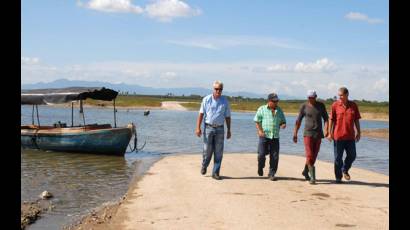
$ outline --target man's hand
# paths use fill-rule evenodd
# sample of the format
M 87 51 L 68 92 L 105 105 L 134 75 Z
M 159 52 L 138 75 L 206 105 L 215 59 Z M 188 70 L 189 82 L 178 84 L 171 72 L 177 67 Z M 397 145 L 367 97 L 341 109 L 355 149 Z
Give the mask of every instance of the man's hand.
M 195 134 L 199 137 L 201 137 L 202 132 L 201 129 L 202 128 L 198 128 L 195 130 Z
M 326 130 L 324 133 L 324 137 L 327 138 L 329 136 L 329 132 Z
M 261 137 L 265 137 L 265 135 L 263 131 L 259 130 L 258 131 L 258 136 Z
M 329 133 L 331 134 L 328 134 L 327 138 L 330 142 L 334 139 L 333 134 L 334 133 Z
M 293 142 L 296 143 L 297 143 L 297 134 L 294 134 L 293 137 Z
M 227 132 L 227 139 L 230 139 L 231 137 L 231 131 L 229 129 Z
M 280 128 L 285 129 L 286 127 L 286 123 L 282 123 L 284 124 L 280 125 Z
M 360 132 L 357 132 L 356 135 L 355 139 L 357 143 L 358 141 L 359 143 L 359 141 L 361 137 L 361 136 Z

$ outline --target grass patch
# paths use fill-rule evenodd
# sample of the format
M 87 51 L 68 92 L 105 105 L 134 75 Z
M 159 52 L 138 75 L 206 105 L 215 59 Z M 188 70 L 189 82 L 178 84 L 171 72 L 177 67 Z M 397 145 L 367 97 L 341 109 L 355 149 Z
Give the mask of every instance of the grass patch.
M 149 95 L 119 95 L 116 100 L 116 106 L 127 107 L 160 107 L 162 101 L 177 101 L 188 102 L 180 104 L 190 110 L 199 110 L 200 104 L 202 100 L 202 97 L 198 95 L 184 96 L 171 96 Z M 232 111 L 256 111 L 260 106 L 266 104 L 266 99 L 260 99 L 236 97 L 228 97 Z M 357 104 L 361 113 L 372 113 L 387 116 L 389 115 L 389 102 L 374 102 L 362 100 L 363 101 L 355 101 Z M 304 100 L 281 100 L 278 105 L 287 113 L 298 113 L 300 105 L 306 101 Z M 112 106 L 112 101 L 103 101 L 87 99 L 86 104 L 101 106 Z M 329 100 L 318 100 L 325 104 L 328 112 L 330 112 L 333 101 L 328 99 Z

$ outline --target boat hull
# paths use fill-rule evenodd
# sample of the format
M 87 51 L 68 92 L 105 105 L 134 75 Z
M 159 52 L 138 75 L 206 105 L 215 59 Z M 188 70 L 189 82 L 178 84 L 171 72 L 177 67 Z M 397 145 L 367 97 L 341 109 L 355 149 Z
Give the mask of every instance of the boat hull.
M 87 130 L 86 128 L 65 128 L 44 130 L 26 129 L 21 128 L 21 146 L 25 148 L 46 150 L 62 152 L 70 152 L 115 155 L 124 155 L 128 145 L 132 136 L 132 128 L 125 127 L 123 128 L 108 128 Z

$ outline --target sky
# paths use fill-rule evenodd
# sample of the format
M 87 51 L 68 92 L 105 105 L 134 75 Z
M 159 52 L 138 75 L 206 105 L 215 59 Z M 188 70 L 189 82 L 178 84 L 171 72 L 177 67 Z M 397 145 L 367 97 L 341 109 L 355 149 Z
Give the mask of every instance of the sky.
M 343 86 L 348 87 L 350 99 L 389 101 L 389 2 L 384 0 L 286 0 L 226 0 L 222 1 L 216 0 L 74 0 L 70 1 L 40 0 L 33 1 L 21 0 L 21 84 L 27 84 L 52 81 L 63 78 L 71 80 L 100 81 L 115 83 L 122 83 L 161 88 L 173 87 L 195 87 L 212 88 L 213 81 L 218 80 L 224 82 L 224 90 L 232 92 L 241 91 L 263 94 L 274 93 L 304 98 L 308 89 L 316 90 L 319 98 L 329 98 L 337 95 L 337 89 Z

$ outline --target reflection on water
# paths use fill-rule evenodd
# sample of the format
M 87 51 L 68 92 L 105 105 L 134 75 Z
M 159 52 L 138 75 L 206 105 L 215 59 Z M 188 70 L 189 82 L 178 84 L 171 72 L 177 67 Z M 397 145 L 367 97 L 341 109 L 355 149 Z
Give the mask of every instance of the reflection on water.
M 32 150 L 22 150 L 21 156 L 22 162 L 21 195 L 22 201 L 29 200 L 36 200 L 38 195 L 45 190 L 52 192 L 55 196 L 52 201 L 56 208 L 48 213 L 29 228 L 32 229 L 58 229 L 73 218 L 105 202 L 117 199 L 126 193 L 130 181 L 133 176 L 134 171 L 140 174 L 164 154 L 183 153 L 191 153 L 198 154 L 202 153 L 202 139 L 195 136 L 194 132 L 198 113 L 194 111 L 174 111 L 152 110 L 149 116 L 143 116 L 143 110 L 118 110 L 117 125 L 122 126 L 133 121 L 137 126 L 139 143 L 148 142 L 142 152 L 125 154 L 124 157 L 66 153 L 47 152 Z M 389 140 L 362 137 L 357 144 L 357 159 L 352 166 L 371 170 L 388 175 L 389 165 Z M 237 152 L 242 153 L 246 152 L 255 153 L 255 161 L 258 138 L 253 120 L 254 113 L 234 113 L 232 115 L 232 138 L 225 141 L 225 153 Z M 302 137 L 303 129 L 303 123 L 299 132 L 299 142 L 295 145 L 292 140 L 295 116 L 286 116 L 288 127 L 280 132 L 280 153 L 304 156 L 304 149 Z M 71 124 L 71 108 L 54 108 L 39 106 L 41 124 L 50 125 L 58 121 Z M 113 123 L 112 109 L 85 108 L 85 115 L 87 123 Z M 324 139 L 317 159 L 331 162 L 333 161 L 333 144 Z M 361 121 L 361 129 L 384 128 L 389 128 L 388 122 L 370 121 Z M 22 106 L 21 116 L 22 124 L 31 124 L 31 106 Z M 82 123 L 82 117 L 74 116 L 74 124 Z M 202 157 L 198 155 L 198 168 Z
M 40 193 L 45 190 L 52 192 L 54 196 L 51 201 L 54 207 L 51 211 L 45 212 L 43 217 L 30 227 L 30 229 L 60 229 L 63 223 L 68 223 L 75 220 L 92 209 L 104 203 L 117 200 L 123 196 L 127 191 L 129 183 L 134 176 L 134 172 L 139 175 L 154 161 L 159 158 L 159 155 L 152 157 L 146 157 L 144 164 L 134 156 L 126 157 L 87 154 L 67 153 L 48 152 L 36 150 L 29 150 L 23 149 L 21 155 L 21 171 L 22 175 L 21 180 L 21 201 L 32 201 L 37 200 Z

